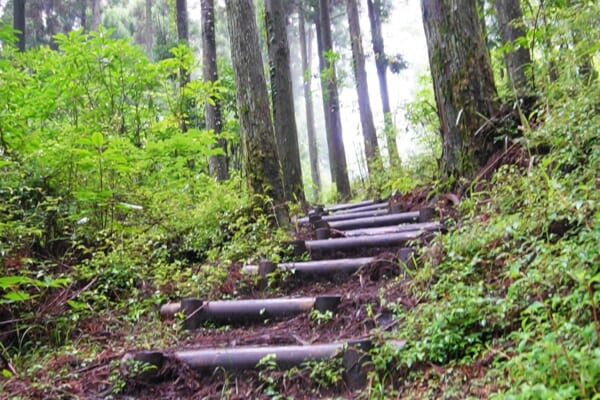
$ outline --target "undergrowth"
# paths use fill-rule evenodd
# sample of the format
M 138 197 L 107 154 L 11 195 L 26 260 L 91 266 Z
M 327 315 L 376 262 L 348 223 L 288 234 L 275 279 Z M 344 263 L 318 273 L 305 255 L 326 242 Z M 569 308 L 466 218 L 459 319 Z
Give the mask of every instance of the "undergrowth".
M 227 265 L 268 258 L 276 262 L 289 253 L 284 244 L 289 234 L 275 228 L 263 211 L 268 200 L 249 195 L 238 172 L 221 184 L 208 175 L 208 158 L 217 153 L 213 132 L 204 129 L 202 120 L 204 100 L 225 99 L 226 86 L 193 80 L 184 88 L 180 87 L 178 73 L 196 66 L 191 50 L 183 45 L 173 48 L 169 57 L 153 64 L 140 49 L 124 39 L 113 39 L 111 30 L 88 33 L 74 31 L 56 36 L 57 52 L 44 47 L 20 53 L 13 47 L 14 33 L 4 25 L 0 31 L 0 251 L 0 356 L 0 370 L 6 378 L 16 374 L 32 377 L 31 386 L 52 397 L 52 379 L 44 368 L 54 359 L 66 358 L 79 367 L 94 361 L 103 350 L 105 337 L 114 345 L 147 347 L 176 340 L 175 331 L 152 329 L 157 324 L 156 307 L 171 298 L 189 297 L 216 298 L 233 295 L 219 290 L 227 276 Z M 225 123 L 233 129 L 225 134 L 235 143 L 235 123 Z M 224 115 L 235 115 L 225 102 Z M 189 128 L 184 134 L 179 129 L 183 120 Z
M 422 266 L 414 274 L 410 287 L 419 304 L 411 310 L 392 304 L 402 328 L 391 336 L 407 340 L 407 345 L 376 370 L 373 376 L 384 387 L 395 387 L 394 379 L 409 379 L 398 396 L 410 398 L 432 397 L 436 398 L 481 397 L 527 399 L 600 398 L 600 392 L 600 285 L 600 116 L 600 93 L 597 83 L 580 87 L 576 96 L 548 104 L 546 119 L 538 129 L 527 131 L 519 141 L 528 150 L 526 167 L 503 165 L 488 183 L 462 201 L 459 213 L 464 216 L 449 233 L 438 237 L 421 255 Z M 537 149 L 550 147 L 549 151 L 538 153 Z

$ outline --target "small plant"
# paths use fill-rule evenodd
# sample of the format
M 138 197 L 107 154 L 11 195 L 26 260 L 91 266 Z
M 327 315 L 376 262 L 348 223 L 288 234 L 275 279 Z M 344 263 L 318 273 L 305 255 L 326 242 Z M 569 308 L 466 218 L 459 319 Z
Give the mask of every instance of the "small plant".
M 309 376 L 320 388 L 326 388 L 334 386 L 341 382 L 343 378 L 344 370 L 342 359 L 342 357 L 335 357 L 331 359 L 316 361 L 315 360 L 304 362 L 301 367 L 301 370 L 309 371 Z M 318 393 L 318 390 L 314 391 Z
M 109 377 L 109 382 L 113 384 L 111 394 L 117 395 L 121 393 L 125 388 L 129 379 L 141 379 L 156 373 L 157 371 L 157 366 L 152 364 L 132 359 L 121 360 L 123 361 L 115 360 L 112 365 L 113 369 Z
M 279 371 L 276 360 L 276 354 L 269 354 L 262 358 L 257 365 L 259 369 L 259 375 L 258 373 L 259 380 L 263 385 L 262 391 L 272 399 L 281 400 L 285 400 L 292 399 L 292 397 L 281 395 L 279 389 L 284 381 L 289 377 L 289 375 L 295 373 L 295 368 L 287 371 Z
M 311 321 L 315 321 L 317 325 L 320 325 L 330 321 L 334 319 L 334 314 L 332 310 L 328 310 L 322 311 L 313 308 L 310 312 L 309 316 L 310 316 Z
M 269 289 L 275 290 L 279 287 L 291 277 L 294 272 L 287 269 L 281 268 L 275 268 L 275 270 L 267 275 L 267 285 Z

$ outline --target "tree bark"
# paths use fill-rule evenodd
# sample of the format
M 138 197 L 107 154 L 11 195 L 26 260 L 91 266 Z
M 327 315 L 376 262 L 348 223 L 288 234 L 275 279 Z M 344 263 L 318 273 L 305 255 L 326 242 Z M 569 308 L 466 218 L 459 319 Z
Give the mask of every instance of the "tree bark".
M 175 4 L 176 8 L 176 26 L 179 44 L 180 43 L 187 45 L 189 44 L 188 21 L 187 0 L 176 0 Z M 182 105 L 180 125 L 181 132 L 187 132 L 190 106 L 190 102 L 186 95 L 181 104 Z M 190 82 L 190 71 L 184 68 L 180 68 L 180 87 L 183 88 Z
M 520 97 L 532 91 L 532 85 L 530 79 L 528 79 L 526 72 L 531 66 L 531 60 L 529 51 L 526 46 L 514 44 L 517 39 L 521 37 L 525 37 L 522 20 L 523 17 L 519 2 L 519 0 L 495 0 L 494 4 L 502 42 L 515 47 L 504 53 L 504 57 L 510 88 Z
M 217 59 L 215 33 L 214 0 L 201 0 L 201 16 L 202 38 L 203 64 L 203 79 L 208 82 L 214 82 L 218 81 Z M 211 155 L 209 159 L 209 173 L 219 181 L 225 181 L 229 178 L 226 151 L 227 153 L 227 144 L 226 139 L 222 137 L 222 117 L 220 103 L 218 99 L 205 102 L 205 110 L 206 128 L 213 131 L 217 139 L 217 147 L 223 150 L 223 154 L 215 155 Z
M 80 4 L 81 8 L 81 13 L 80 15 L 81 27 L 85 33 L 89 31 L 89 27 L 87 25 L 87 4 L 88 4 L 87 0 L 86 1 L 82 1 Z
M 90 30 L 92 31 L 96 31 L 98 30 L 101 23 L 101 0 L 92 0 L 92 18 Z
M 152 7 L 152 0 L 145 0 L 145 30 L 144 39 L 146 54 L 150 57 L 152 56 L 153 42 L 153 30 Z
M 479 19 L 477 13 L 475 0 L 422 0 L 421 6 L 437 108 L 441 124 L 442 150 L 441 168 L 447 177 L 458 178 L 462 177 L 471 178 L 480 166 L 484 165 L 493 150 L 493 137 L 488 137 L 482 127 L 497 109 L 496 98 L 497 94 L 493 78 L 489 56 L 483 37 Z
M 324 93 L 324 97 L 327 103 L 327 112 L 331 117 L 331 132 L 328 132 L 328 138 L 332 143 L 334 166 L 335 182 L 337 190 L 343 201 L 349 199 L 351 195 L 350 185 L 348 177 L 345 152 L 340 115 L 337 81 L 334 60 L 330 57 L 325 57 L 325 65 L 327 72 L 326 82 Z M 333 54 L 333 49 L 331 33 L 331 24 L 328 0 L 319 0 L 319 9 L 323 51 L 323 55 L 329 54 Z
M 176 23 L 178 39 L 181 43 L 189 44 L 188 21 L 187 0 L 176 0 Z
M 363 50 L 358 11 L 356 0 L 346 0 L 346 5 L 353 57 L 353 65 L 359 108 L 361 125 L 363 134 L 364 144 L 368 170 L 371 176 L 379 168 L 380 156 L 369 96 L 364 54 Z
M 269 57 L 271 84 L 271 96 L 273 107 L 273 119 L 279 158 L 282 166 L 282 174 L 286 200 L 304 203 L 305 200 L 299 150 L 297 129 L 294 108 L 294 97 L 291 77 L 290 60 L 284 9 L 280 0 L 265 0 L 265 19 Z
M 389 157 L 391 166 L 395 167 L 400 165 L 400 159 L 396 139 L 395 129 L 393 124 L 387 84 L 387 61 L 384 48 L 384 43 L 381 29 L 380 4 L 380 0 L 367 0 L 368 11 L 371 31 L 373 49 L 375 57 L 376 66 L 383 112 L 384 116 L 384 128 Z
M 17 47 L 21 52 L 25 52 L 25 37 L 26 33 L 25 16 L 25 0 L 14 0 L 13 9 L 13 28 L 19 31 L 17 35 Z
M 319 170 L 318 157 L 318 150 L 316 136 L 312 95 L 311 88 L 311 46 L 312 38 L 310 34 L 310 26 L 307 34 L 304 17 L 304 12 L 301 3 L 298 10 L 299 22 L 299 36 L 301 53 L 301 57 L 303 80 L 303 85 L 305 104 L 309 155 L 312 181 L 315 193 L 313 200 L 315 201 L 319 198 L 322 188 Z
M 270 115 L 269 104 L 262 60 L 260 51 L 258 34 L 253 4 L 252 0 L 226 0 L 228 27 L 231 45 L 231 54 L 237 90 L 236 95 L 242 139 L 242 146 L 246 170 L 246 177 L 249 190 L 256 195 L 269 197 L 274 201 L 275 215 L 278 221 L 285 224 L 289 220 L 285 204 L 283 184 L 281 178 L 273 128 Z
M 333 142 L 330 137 L 333 127 L 331 112 L 330 114 L 326 94 L 327 79 L 325 79 L 326 73 L 326 66 L 323 48 L 321 26 L 318 10 L 314 17 L 314 21 L 317 43 L 317 50 L 319 62 L 320 81 L 322 97 L 322 102 L 326 136 L 330 174 L 332 182 L 335 184 L 336 180 L 336 176 L 335 169 L 336 161 L 334 156 L 335 152 L 333 146 Z

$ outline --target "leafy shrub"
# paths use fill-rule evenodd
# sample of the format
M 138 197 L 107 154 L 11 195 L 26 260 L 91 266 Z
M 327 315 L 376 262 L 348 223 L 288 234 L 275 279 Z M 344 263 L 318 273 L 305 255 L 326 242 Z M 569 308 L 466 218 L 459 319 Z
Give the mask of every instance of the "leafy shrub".
M 220 84 L 192 80 L 184 86 L 180 85 L 181 71 L 196 67 L 191 50 L 182 45 L 172 48 L 169 57 L 155 63 L 150 62 L 139 48 L 122 39 L 113 39 L 111 30 L 87 33 L 76 31 L 56 36 L 57 51 L 41 48 L 21 53 L 14 50 L 12 31 L 3 29 L 0 34 L 3 45 L 0 49 L 0 209 L 1 296 L 4 302 L 18 302 L 21 307 L 6 311 L 15 315 L 32 315 L 50 289 L 62 288 L 71 291 L 64 296 L 73 314 L 84 317 L 111 309 L 135 321 L 148 312 L 153 305 L 173 296 L 214 295 L 228 272 L 213 260 L 242 261 L 254 254 L 276 259 L 286 250 L 274 241 L 284 237 L 283 232 L 271 233 L 269 221 L 244 189 L 240 176 L 221 184 L 208 176 L 208 157 L 221 151 L 213 148 L 215 140 L 212 132 L 201 129 L 204 104 L 227 94 Z M 187 131 L 182 133 L 181 124 L 187 125 Z M 225 126 L 236 126 L 225 120 Z

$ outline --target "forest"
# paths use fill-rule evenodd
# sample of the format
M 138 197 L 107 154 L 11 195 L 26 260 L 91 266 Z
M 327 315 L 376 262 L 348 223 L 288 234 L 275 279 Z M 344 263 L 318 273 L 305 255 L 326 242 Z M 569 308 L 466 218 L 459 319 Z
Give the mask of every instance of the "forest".
M 477 399 L 600 399 L 600 3 L 592 0 L 139 0 L 0 0 L 0 399 L 240 398 Z M 191 354 L 242 350 L 267 349 L 248 369 L 225 362 L 200 368 Z M 258 304 L 253 320 L 235 321 L 236 305 L 264 301 L 289 302 L 306 313 L 287 319 Z M 399 31 L 422 36 L 426 67 L 419 70 L 408 49 L 420 44 L 399 40 Z M 320 277 L 302 270 L 337 260 L 353 272 Z M 404 27 L 413 5 L 419 9 L 418 22 Z M 296 357 L 314 347 L 328 356 Z M 332 299 L 339 304 L 334 312 L 316 305 Z M 382 239 L 374 245 L 365 244 L 363 234 Z M 328 251 L 333 243 L 350 243 Z M 228 316 L 216 317 L 219 306 Z

